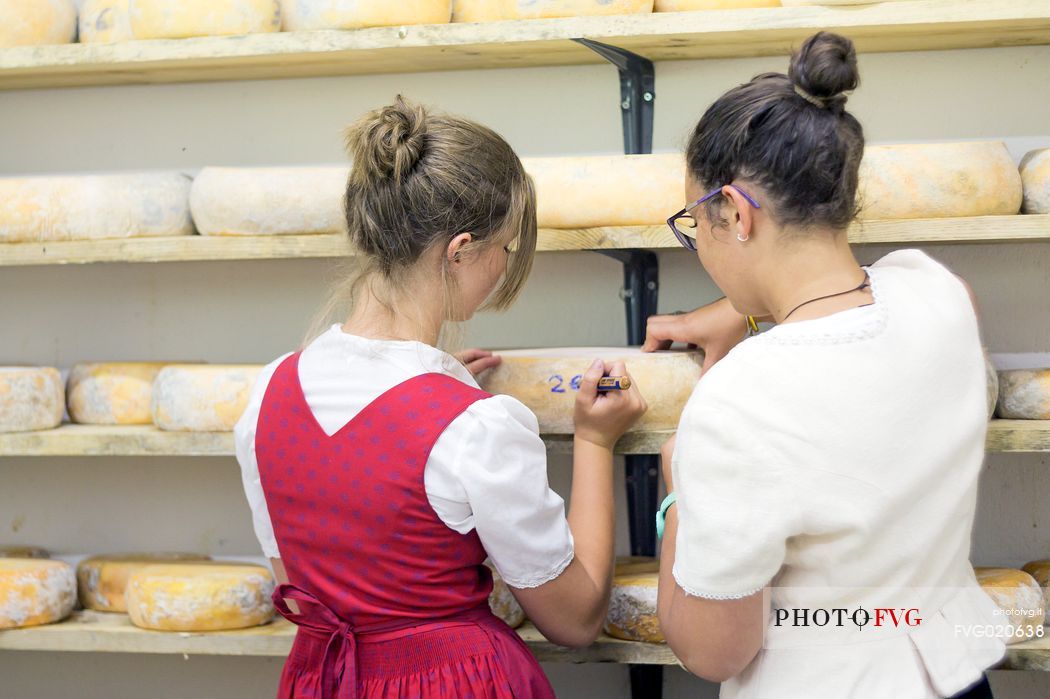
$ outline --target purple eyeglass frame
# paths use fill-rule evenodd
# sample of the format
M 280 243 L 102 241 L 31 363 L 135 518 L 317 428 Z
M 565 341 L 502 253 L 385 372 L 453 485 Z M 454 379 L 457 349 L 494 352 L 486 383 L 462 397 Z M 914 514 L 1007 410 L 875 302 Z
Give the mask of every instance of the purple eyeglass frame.
M 667 224 L 681 245 L 687 249 L 693 251 L 697 250 L 695 239 L 685 235 L 678 230 L 674 223 L 679 218 L 683 217 L 691 209 L 710 200 L 722 192 L 723 187 L 719 187 L 681 210 L 666 220 Z M 760 209 L 761 205 L 752 197 L 739 187 L 733 184 L 726 185 L 731 187 L 739 193 L 756 209 Z

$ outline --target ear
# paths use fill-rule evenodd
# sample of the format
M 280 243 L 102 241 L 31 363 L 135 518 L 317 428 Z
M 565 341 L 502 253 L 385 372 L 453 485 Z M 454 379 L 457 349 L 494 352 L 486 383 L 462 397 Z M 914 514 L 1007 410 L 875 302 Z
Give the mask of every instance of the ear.
M 468 232 L 457 235 L 449 242 L 446 253 L 448 262 L 455 264 L 461 262 L 461 252 L 472 240 L 472 234 Z
M 733 187 L 727 185 L 722 188 L 722 193 L 727 201 L 728 206 L 724 207 L 724 215 L 729 224 L 730 233 L 741 242 L 747 242 L 752 235 L 754 222 L 752 207 L 745 197 Z

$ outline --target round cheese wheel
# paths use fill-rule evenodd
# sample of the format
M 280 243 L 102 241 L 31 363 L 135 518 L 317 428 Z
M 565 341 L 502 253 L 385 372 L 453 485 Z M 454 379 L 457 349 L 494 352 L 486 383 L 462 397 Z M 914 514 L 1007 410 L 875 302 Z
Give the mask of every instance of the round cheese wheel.
M 153 381 L 166 363 L 142 363 L 122 362 L 118 363 L 93 363 L 77 364 L 72 368 L 67 383 L 67 401 L 70 417 L 73 422 L 85 424 L 114 425 L 152 424 L 150 408 Z
M 47 550 L 38 547 L 26 546 L 8 546 L 0 545 L 0 558 L 26 558 L 47 559 L 51 557 Z
M 659 12 L 668 12 L 737 9 L 777 7 L 781 6 L 781 0 L 655 0 L 654 11 Z
M 231 431 L 245 409 L 254 383 L 262 367 L 253 365 L 170 365 L 161 370 L 154 381 L 151 410 L 153 421 L 161 430 L 213 432 Z
M 280 0 L 285 31 L 328 29 L 353 29 L 369 27 L 426 24 L 441 24 L 451 22 L 451 0 L 398 0 L 394 2 L 387 0 Z
M 500 365 L 484 373 L 480 379 L 482 388 L 490 393 L 511 395 L 521 401 L 536 414 L 541 432 L 551 434 L 571 434 L 574 430 L 574 405 L 579 378 L 597 357 L 607 361 L 624 360 L 628 371 L 650 408 L 631 429 L 637 431 L 673 429 L 677 426 L 682 409 L 700 377 L 702 353 L 674 351 L 644 353 L 636 348 L 561 348 L 549 349 L 498 351 L 502 359 Z
M 81 561 L 77 567 L 77 575 L 79 599 L 83 607 L 97 611 L 110 612 L 127 612 L 125 593 L 131 575 L 147 566 L 167 562 L 210 560 L 208 556 L 189 553 L 131 553 L 94 556 Z
M 489 606 L 494 615 L 501 619 L 512 628 L 518 628 L 525 620 L 525 614 L 523 610 L 506 583 L 491 564 L 485 563 L 490 569 L 493 581 L 493 589 L 489 597 Z
M 60 561 L 16 558 L 0 558 L 0 629 L 15 628 L 53 623 L 70 616 L 76 600 L 76 580 L 73 568 L 68 564 Z
M 1014 419 L 1050 420 L 1050 369 L 1035 369 L 1033 370 L 1008 370 L 999 372 L 999 391 L 997 413 L 1001 418 Z
M 211 167 L 203 169 L 194 181 L 190 197 L 190 206 L 194 220 L 201 235 L 258 235 L 344 232 L 346 227 L 343 204 L 348 172 L 345 167 L 259 168 L 228 168 Z
M 174 39 L 203 36 L 220 36 L 280 32 L 281 22 L 279 0 L 133 0 L 130 4 L 129 21 L 133 39 Z
M 130 5 L 133 0 L 84 0 L 80 11 L 79 28 L 79 42 L 84 43 L 111 43 L 131 40 L 135 38 L 131 27 L 130 14 Z
M 167 631 L 205 631 L 228 630 L 257 626 L 269 622 L 275 613 L 271 598 L 275 585 L 271 572 L 263 566 L 221 562 L 190 563 L 146 566 L 131 574 L 126 591 L 127 608 L 132 624 L 144 628 Z
M 1026 214 L 1050 214 L 1050 149 L 1032 150 L 1024 156 L 1020 165 L 1020 170 L 1023 186 L 1023 199 L 1022 212 Z
M 866 149 L 861 165 L 859 193 L 861 219 L 894 219 L 960 217 L 1018 214 L 1022 198 L 1021 178 L 1013 159 L 1002 142 L 966 142 L 957 143 L 872 146 Z
M 569 229 L 608 226 L 661 225 L 670 215 L 684 206 L 685 162 L 680 154 L 655 155 L 567 157 L 563 158 L 524 158 L 522 162 L 534 181 L 537 197 L 539 227 Z
M 58 369 L 50 367 L 0 367 L 0 433 L 44 430 L 54 428 L 61 423 L 64 411 L 64 389 L 61 375 Z
M 618 564 L 614 577 L 610 599 L 609 609 L 604 626 L 605 633 L 619 639 L 662 644 L 665 640 L 657 617 L 657 597 L 659 582 L 659 566 L 657 561 L 650 559 Z
M 482 22 L 521 19 L 532 19 L 648 13 L 653 10 L 653 0 L 453 0 L 453 22 Z
M 1023 566 L 1022 570 L 1032 576 L 1043 590 L 1044 599 L 1043 606 L 1045 616 L 1044 620 L 1044 624 L 1050 625 L 1050 559 L 1029 562 Z
M 1033 577 L 1024 571 L 1005 568 L 974 568 L 978 583 L 1000 608 L 1002 615 L 996 626 L 1013 627 L 1011 631 L 1006 631 L 1003 640 L 1008 644 L 1020 642 L 1035 637 L 1045 620 L 1044 597 L 1042 589 Z
M 47 242 L 64 240 L 186 235 L 194 232 L 189 210 L 190 179 L 179 173 L 138 173 L 140 174 L 12 178 L 0 178 L 0 242 Z
M 75 42 L 77 23 L 77 11 L 73 0 L 0 0 L 0 48 L 37 45 L 65 44 Z

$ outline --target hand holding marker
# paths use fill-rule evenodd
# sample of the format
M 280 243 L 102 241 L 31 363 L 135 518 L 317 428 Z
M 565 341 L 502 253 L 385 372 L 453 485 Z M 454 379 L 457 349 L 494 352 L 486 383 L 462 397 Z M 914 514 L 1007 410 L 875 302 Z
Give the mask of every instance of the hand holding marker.
M 600 392 L 614 390 L 626 390 L 630 388 L 632 384 L 630 377 L 626 376 L 606 376 L 598 380 L 597 389 Z

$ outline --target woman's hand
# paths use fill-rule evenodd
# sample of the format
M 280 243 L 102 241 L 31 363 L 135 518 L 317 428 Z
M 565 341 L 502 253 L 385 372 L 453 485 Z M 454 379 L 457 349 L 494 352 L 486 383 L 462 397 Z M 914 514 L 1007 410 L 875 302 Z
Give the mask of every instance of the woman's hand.
M 647 324 L 646 338 L 641 350 L 647 352 L 669 348 L 673 342 L 683 342 L 704 349 L 705 355 L 702 369 L 704 373 L 746 337 L 746 319 L 734 309 L 727 299 L 722 299 L 690 312 L 677 315 L 657 315 L 649 317 Z
M 641 415 L 645 413 L 648 407 L 632 377 L 630 389 L 599 392 L 597 388 L 598 380 L 606 374 L 606 364 L 600 359 L 595 361 L 582 376 L 574 407 L 575 437 L 611 450 L 619 439 Z M 608 376 L 630 376 L 623 361 L 617 361 L 608 366 Z
M 489 351 L 473 348 L 454 354 L 455 358 L 465 365 L 468 370 L 473 376 L 477 376 L 486 370 L 498 366 L 501 362 L 501 357 Z
M 672 471 L 672 461 L 673 453 L 675 448 L 677 433 L 674 433 L 661 447 L 661 462 L 662 473 L 667 493 L 670 494 L 674 489 Z

